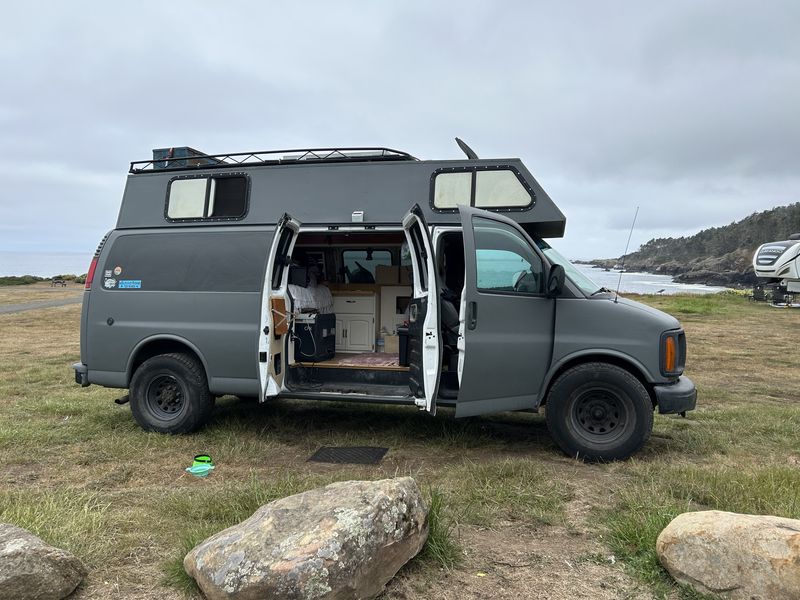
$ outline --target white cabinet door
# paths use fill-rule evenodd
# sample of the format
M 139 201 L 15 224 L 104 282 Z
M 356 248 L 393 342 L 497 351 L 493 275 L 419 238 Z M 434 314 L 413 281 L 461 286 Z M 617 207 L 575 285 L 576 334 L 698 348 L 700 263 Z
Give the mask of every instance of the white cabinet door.
M 346 346 L 347 350 L 368 352 L 372 351 L 374 346 L 375 332 L 374 318 L 361 315 L 346 316 L 346 325 L 347 331 Z
M 341 316 L 337 315 L 335 326 L 335 351 L 345 351 L 347 342 L 346 333 L 346 320 Z

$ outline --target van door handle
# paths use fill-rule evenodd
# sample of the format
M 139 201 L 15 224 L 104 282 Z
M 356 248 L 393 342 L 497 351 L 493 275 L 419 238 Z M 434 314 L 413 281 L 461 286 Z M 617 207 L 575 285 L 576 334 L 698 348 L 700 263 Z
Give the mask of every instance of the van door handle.
M 477 302 L 472 301 L 468 303 L 467 322 L 467 326 L 469 330 L 474 330 L 477 325 Z

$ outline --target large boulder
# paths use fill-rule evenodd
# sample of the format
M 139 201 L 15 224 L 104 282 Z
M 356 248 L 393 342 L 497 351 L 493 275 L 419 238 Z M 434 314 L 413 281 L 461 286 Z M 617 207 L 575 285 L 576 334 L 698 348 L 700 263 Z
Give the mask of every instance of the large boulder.
M 715 593 L 731 600 L 800 600 L 800 520 L 789 519 L 770 516 L 756 516 L 717 511 L 703 511 L 680 514 L 662 531 L 657 540 L 656 549 L 660 562 L 677 581 L 689 584 L 702 593 Z
M 20 600 L 59 600 L 71 594 L 88 572 L 81 561 L 68 552 L 48 545 L 39 538 L 27 531 L 12 525 L 0 523 L 0 598 Z
M 336 483 L 275 501 L 261 507 L 248 519 L 211 537 L 198 545 L 185 557 L 184 568 L 210 600 L 280 598 L 286 600 L 334 600 L 370 598 L 378 594 L 403 565 L 420 551 L 428 535 L 427 508 L 414 478 L 404 477 L 377 481 L 353 481 Z

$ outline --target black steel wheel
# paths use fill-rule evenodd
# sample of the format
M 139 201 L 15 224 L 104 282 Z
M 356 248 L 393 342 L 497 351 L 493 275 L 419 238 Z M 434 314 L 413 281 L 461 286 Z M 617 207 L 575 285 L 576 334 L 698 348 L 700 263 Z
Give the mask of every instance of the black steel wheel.
M 156 355 L 142 363 L 132 377 L 130 389 L 130 403 L 133 416 L 144 430 L 175 434 L 192 432 L 201 427 L 208 419 L 213 408 L 214 398 L 208 390 L 206 375 L 201 363 L 192 355 L 180 353 Z
M 180 381 L 170 374 L 165 373 L 157 376 L 152 379 L 148 385 L 145 397 L 147 411 L 148 410 L 159 418 L 167 420 L 178 418 L 186 405 L 185 400 L 185 393 Z
M 629 372 L 615 365 L 604 363 L 587 363 L 569 369 L 559 376 L 551 388 L 546 403 L 546 419 L 549 431 L 558 445 L 566 454 L 592 461 L 608 461 L 625 459 L 639 450 L 649 438 L 653 423 L 653 404 L 647 391 L 638 379 Z

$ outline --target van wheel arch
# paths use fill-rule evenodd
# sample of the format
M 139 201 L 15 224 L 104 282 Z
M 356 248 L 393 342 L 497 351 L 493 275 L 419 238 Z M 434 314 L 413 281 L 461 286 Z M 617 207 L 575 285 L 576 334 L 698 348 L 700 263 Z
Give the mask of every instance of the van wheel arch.
M 130 386 L 132 378 L 137 369 L 147 360 L 155 356 L 163 354 L 185 354 L 190 356 L 201 364 L 207 380 L 209 379 L 208 374 L 208 367 L 204 358 L 198 350 L 188 342 L 179 338 L 167 337 L 160 337 L 147 339 L 140 342 L 131 354 L 127 371 L 127 385 Z
M 591 354 L 573 358 L 563 364 L 550 376 L 543 394 L 542 393 L 540 406 L 546 406 L 547 400 L 553 385 L 563 373 L 574 367 L 584 364 L 591 363 L 605 363 L 613 365 L 623 369 L 627 371 L 637 379 L 643 386 L 649 395 L 653 408 L 657 407 L 657 402 L 655 392 L 652 383 L 648 382 L 643 372 L 633 363 L 617 356 L 600 354 Z

